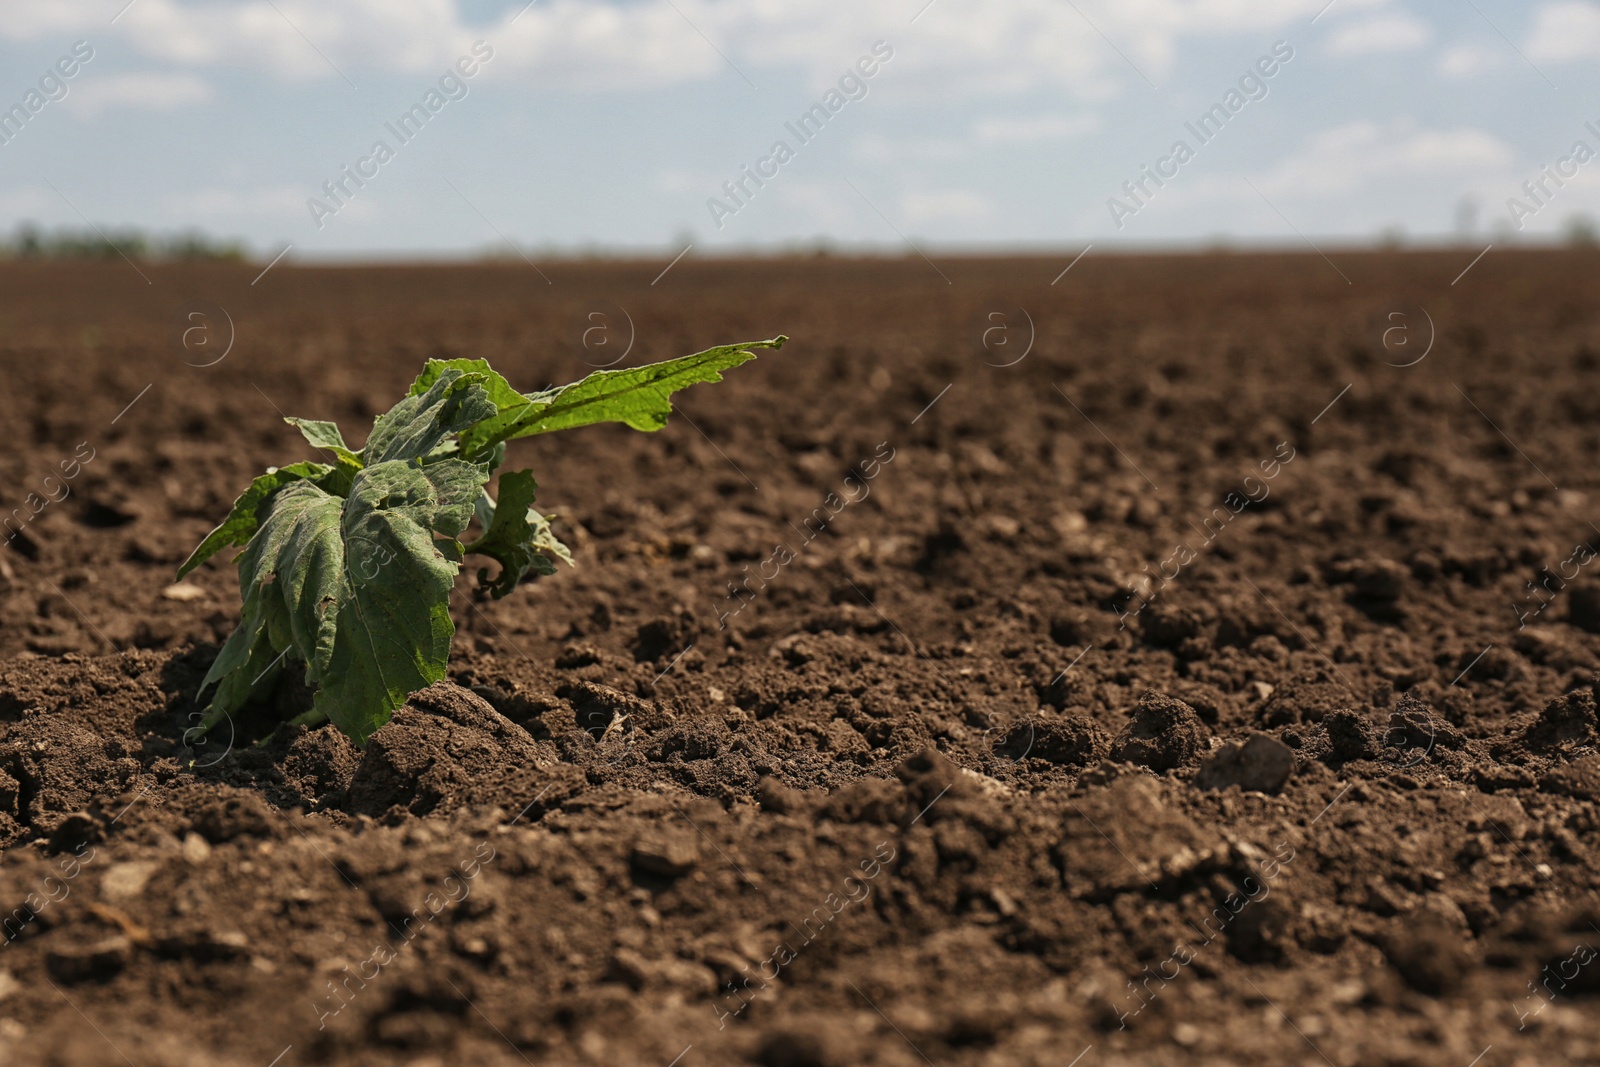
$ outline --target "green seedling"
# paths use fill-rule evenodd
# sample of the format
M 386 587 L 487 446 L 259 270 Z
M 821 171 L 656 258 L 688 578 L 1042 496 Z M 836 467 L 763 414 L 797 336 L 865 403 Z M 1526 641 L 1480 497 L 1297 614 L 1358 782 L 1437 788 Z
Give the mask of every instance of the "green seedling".
M 556 561 L 573 562 L 544 515 L 532 508 L 538 486 L 528 469 L 500 473 L 494 498 L 487 491 L 512 439 L 610 421 L 651 432 L 667 424 L 673 393 L 695 383 L 721 381 L 721 372 L 755 358 L 757 349 L 778 349 L 787 339 L 731 345 L 639 368 L 600 371 L 564 387 L 523 395 L 481 359 L 430 360 L 406 397 L 376 420 L 361 450 L 351 450 L 333 422 L 287 419 L 332 462 L 302 462 L 268 470 L 239 497 L 227 519 L 207 536 L 179 569 L 180 579 L 227 546 L 243 546 L 237 560 L 243 605 L 241 619 L 202 683 L 201 694 L 214 689 L 201 726 L 208 730 L 253 700 L 270 694 L 284 670 L 301 669 L 314 695 L 311 709 L 291 721 L 309 724 L 330 721 L 361 746 L 411 694 L 445 677 L 453 630 L 448 601 L 465 554 L 484 555 L 500 564 L 494 579 L 482 568 L 477 580 L 498 599 L 527 577 L 554 573 Z M 476 521 L 479 534 L 465 544 L 458 538 Z

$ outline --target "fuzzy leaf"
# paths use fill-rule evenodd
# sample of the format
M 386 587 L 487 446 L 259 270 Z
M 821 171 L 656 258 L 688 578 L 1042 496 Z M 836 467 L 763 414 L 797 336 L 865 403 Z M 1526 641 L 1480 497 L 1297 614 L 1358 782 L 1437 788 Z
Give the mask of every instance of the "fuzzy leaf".
M 501 570 L 494 583 L 488 580 L 487 569 L 479 569 L 478 581 L 498 599 L 510 593 L 529 570 L 545 576 L 554 572 L 554 558 L 561 558 L 571 565 L 570 551 L 554 537 L 547 519 L 531 508 L 538 489 L 530 470 L 503 473 L 499 479 L 499 500 L 490 509 L 480 501 L 479 520 L 487 518 L 484 536 L 464 547 L 463 552 L 486 555 L 500 562 Z
M 180 567 L 177 576 L 180 580 L 216 553 L 231 545 L 246 545 L 258 530 L 258 508 L 272 493 L 295 481 L 322 478 L 333 469 L 327 465 L 303 461 L 282 468 L 269 468 L 267 473 L 256 478 L 247 489 L 235 502 L 229 516 L 207 536 Z
M 396 459 L 422 459 L 440 447 L 448 437 L 494 416 L 498 410 L 485 388 L 485 375 L 478 373 L 463 373 L 459 368 L 447 367 L 422 391 L 413 388 L 412 393 L 377 419 L 362 452 L 363 462 L 373 465 Z
M 449 594 L 459 569 L 460 545 L 453 539 L 467 526 L 486 474 L 481 466 L 450 459 L 422 467 L 406 460 L 388 460 L 360 471 L 346 500 L 306 482 L 287 486 L 273 497 L 259 531 L 238 561 L 245 608 L 240 626 L 202 684 L 219 683 L 208 722 L 235 711 L 258 683 L 247 676 L 265 659 L 285 655 L 305 665 L 307 682 L 316 690 L 313 707 L 361 745 L 410 694 L 444 677 L 453 630 L 449 614 Z

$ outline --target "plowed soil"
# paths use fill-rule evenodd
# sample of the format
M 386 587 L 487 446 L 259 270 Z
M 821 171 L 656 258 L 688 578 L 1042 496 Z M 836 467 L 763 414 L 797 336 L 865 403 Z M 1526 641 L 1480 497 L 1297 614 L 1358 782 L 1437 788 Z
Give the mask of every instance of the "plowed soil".
M 1600 1062 L 1600 757 L 1594 683 L 1600 658 L 1600 319 L 1594 300 L 1597 252 L 1492 252 L 1455 283 L 1473 249 L 1407 255 L 1098 257 L 1019 260 L 681 262 L 653 285 L 660 263 L 469 267 L 246 269 L 12 264 L 0 268 L 4 547 L 0 557 L 0 1063 L 178 1065 L 449 1064 L 838 1065 L 1521 1065 Z M 174 569 L 256 472 L 310 455 L 282 414 L 337 420 L 354 441 L 432 356 L 483 356 L 524 389 L 783 331 L 791 345 L 680 397 L 681 416 L 655 436 L 606 427 L 514 443 L 579 564 L 494 602 L 459 583 L 451 679 L 419 694 L 360 752 L 330 728 L 267 733 L 265 721 L 237 721 L 203 741 L 193 733 L 198 684 L 238 615 L 235 571 L 218 559 L 174 590 Z

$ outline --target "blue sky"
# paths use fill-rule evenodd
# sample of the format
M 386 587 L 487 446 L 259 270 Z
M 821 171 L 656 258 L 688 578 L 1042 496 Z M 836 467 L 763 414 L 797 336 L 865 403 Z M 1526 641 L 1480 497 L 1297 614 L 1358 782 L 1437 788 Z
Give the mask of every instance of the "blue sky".
M 295 258 L 381 254 L 475 254 L 510 240 L 529 250 L 727 251 L 829 243 L 837 248 L 1044 248 L 1371 241 L 1387 231 L 1414 241 L 1559 240 L 1577 216 L 1600 216 L 1600 162 L 1573 158 L 1575 141 L 1600 153 L 1600 31 L 1600 2 L 1585 0 L 1406 2 L 1391 0 L 932 0 L 861 3 L 808 0 L 353 0 L 98 0 L 10 6 L 0 30 L 0 109 L 37 107 L 0 151 L 0 225 L 125 226 L 241 237 L 268 256 L 292 242 Z M 404 144 L 386 127 L 437 90 L 423 129 Z M 322 186 L 359 164 L 372 177 L 335 202 Z M 1229 117 L 1204 145 L 1185 127 L 1217 104 Z M 829 118 L 806 143 L 786 127 L 817 104 Z M 723 192 L 748 166 L 770 175 L 736 201 Z M 1131 198 L 1122 186 L 1161 166 L 1172 176 Z M 66 79 L 56 66 L 82 40 L 94 53 Z M 1535 197 L 1522 189 L 1549 165 L 1568 174 Z M 1530 210 L 1514 221 L 1506 201 L 1515 196 Z M 1179 139 L 1193 151 L 1179 166 L 1171 152 Z M 380 164 L 371 154 L 380 138 L 393 154 Z

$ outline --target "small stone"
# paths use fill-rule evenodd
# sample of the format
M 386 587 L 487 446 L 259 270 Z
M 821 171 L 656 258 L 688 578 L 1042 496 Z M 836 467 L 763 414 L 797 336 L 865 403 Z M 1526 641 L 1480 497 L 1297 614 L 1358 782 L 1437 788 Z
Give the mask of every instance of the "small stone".
M 1148 767 L 1160 773 L 1194 762 L 1205 747 L 1206 730 L 1196 712 L 1185 703 L 1150 689 L 1141 697 L 1127 724 L 1117 738 L 1111 752 L 1112 758 Z
M 0 1001 L 22 990 L 22 985 L 8 971 L 0 970 Z
M 1008 918 L 1015 916 L 1020 912 L 1021 908 L 1012 896 L 1000 888 L 995 888 L 990 891 L 990 898 L 995 905 L 1001 916 Z
M 168 586 L 162 590 L 161 596 L 166 599 L 185 603 L 195 601 L 203 598 L 207 595 L 205 590 L 200 586 L 187 582 L 180 582 Z
M 692 838 L 682 834 L 657 832 L 641 836 L 634 846 L 631 857 L 632 864 L 636 869 L 647 873 L 669 878 L 680 877 L 694 868 L 700 859 L 698 846 Z
M 197 866 L 204 864 L 210 857 L 212 853 L 212 847 L 202 836 L 191 831 L 185 837 L 182 843 L 182 854 L 185 861 L 192 865 Z
M 1199 1028 L 1189 1023 L 1179 1023 L 1172 1029 L 1172 1038 L 1175 1043 L 1183 1047 L 1192 1047 L 1200 1041 L 1202 1034 Z
M 226 930 L 216 931 L 211 934 L 211 940 L 213 944 L 237 950 L 242 950 L 248 947 L 250 943 L 249 937 L 240 930 Z
M 1277 793 L 1289 779 L 1294 767 L 1294 751 L 1277 739 L 1263 733 L 1255 733 L 1242 743 L 1232 743 L 1224 746 L 1203 765 L 1193 783 L 1202 790 L 1218 790 L 1237 785 L 1248 792 Z
M 138 896 L 162 864 L 155 861 L 130 861 L 113 865 L 106 870 L 101 880 L 101 894 L 107 901 L 122 901 Z
M 1352 978 L 1334 984 L 1328 991 L 1328 995 L 1331 1002 L 1341 1007 L 1349 1007 L 1358 1003 L 1368 994 L 1367 986 L 1361 979 Z
M 610 959 L 605 977 L 609 980 L 621 982 L 636 991 L 643 989 L 651 977 L 649 963 L 641 954 L 631 949 L 623 947 L 616 950 Z

